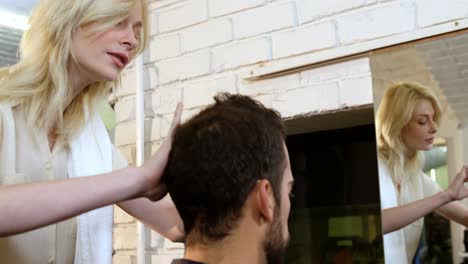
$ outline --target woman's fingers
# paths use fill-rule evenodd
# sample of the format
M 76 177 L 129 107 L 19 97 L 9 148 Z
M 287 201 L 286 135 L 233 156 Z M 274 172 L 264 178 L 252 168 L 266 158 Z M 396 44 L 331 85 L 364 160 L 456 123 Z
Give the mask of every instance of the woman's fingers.
M 182 103 L 179 102 L 174 113 L 170 128 L 167 136 L 163 141 L 158 151 L 159 152 L 169 152 L 171 148 L 172 140 L 172 138 L 175 132 L 176 127 L 180 124 L 181 116 L 183 107 Z
M 468 166 L 463 166 L 462 170 L 460 172 L 461 176 L 464 180 L 464 182 L 468 182 Z
M 173 136 L 175 129 L 180 123 L 183 106 L 182 103 L 179 102 L 177 105 L 176 109 L 174 113 L 173 119 L 171 125 L 168 136 Z

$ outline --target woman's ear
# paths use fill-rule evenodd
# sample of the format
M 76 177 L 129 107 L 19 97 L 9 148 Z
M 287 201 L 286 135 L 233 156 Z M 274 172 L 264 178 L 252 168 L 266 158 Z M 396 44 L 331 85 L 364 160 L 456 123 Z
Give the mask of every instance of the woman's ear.
M 256 191 L 256 200 L 258 211 L 261 217 L 268 222 L 273 222 L 273 218 L 275 207 L 275 203 L 272 186 L 268 180 L 262 179 L 263 180 L 258 180 L 256 186 L 255 185 Z

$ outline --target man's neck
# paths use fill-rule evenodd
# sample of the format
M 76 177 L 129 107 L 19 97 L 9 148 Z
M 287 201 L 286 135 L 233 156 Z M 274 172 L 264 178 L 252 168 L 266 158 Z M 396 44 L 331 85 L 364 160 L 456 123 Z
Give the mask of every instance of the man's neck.
M 236 264 L 241 263 L 264 264 L 266 263 L 266 259 L 261 240 L 259 238 L 260 236 L 253 235 L 255 231 L 253 233 L 248 230 L 243 231 L 238 229 L 229 236 L 220 241 L 204 244 L 195 244 L 187 246 L 185 256 L 185 258 L 191 260 L 209 264 Z

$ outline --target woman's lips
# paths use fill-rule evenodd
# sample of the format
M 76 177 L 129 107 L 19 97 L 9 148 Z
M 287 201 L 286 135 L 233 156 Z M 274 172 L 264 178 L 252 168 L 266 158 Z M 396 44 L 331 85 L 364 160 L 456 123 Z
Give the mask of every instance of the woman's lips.
M 107 53 L 110 55 L 114 63 L 118 68 L 122 69 L 127 65 L 128 61 L 128 57 L 125 53 L 111 52 Z

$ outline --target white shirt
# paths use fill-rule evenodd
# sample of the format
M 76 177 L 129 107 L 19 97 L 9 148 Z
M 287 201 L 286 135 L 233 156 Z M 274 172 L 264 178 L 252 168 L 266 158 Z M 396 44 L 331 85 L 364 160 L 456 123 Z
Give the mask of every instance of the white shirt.
M 398 194 L 397 189 L 391 178 L 387 164 L 383 160 L 379 159 L 378 163 L 379 171 L 379 182 L 380 192 L 381 210 L 395 207 L 407 204 L 435 194 L 440 191 L 440 187 L 434 182 L 421 170 L 413 180 L 407 179 L 402 181 L 400 185 L 400 193 Z M 384 247 L 385 263 L 394 264 L 408 264 L 412 263 L 414 257 L 420 241 L 423 226 L 425 218 L 421 218 L 403 228 L 393 232 L 384 235 Z
M 4 185 L 36 182 L 48 180 L 67 179 L 69 151 L 61 142 L 57 142 L 52 153 L 49 147 L 45 131 L 36 131 L 31 134 L 27 128 L 23 113 L 19 108 L 13 108 L 12 116 L 7 115 L 0 106 L 0 185 Z M 0 238 L 0 263 L 41 264 L 67 264 L 74 263 L 75 256 L 76 238 L 77 228 L 75 218 L 70 219 L 22 234 Z M 113 147 L 112 156 L 112 168 L 117 169 L 127 166 L 127 162 L 117 149 Z M 14 147 L 15 158 L 13 164 L 6 163 L 9 154 L 8 147 Z M 5 169 L 9 166 L 13 166 L 15 174 Z M 7 127 L 14 127 L 14 131 L 7 131 Z M 15 140 L 11 138 L 13 132 Z M 110 249 L 109 255 L 113 253 Z

